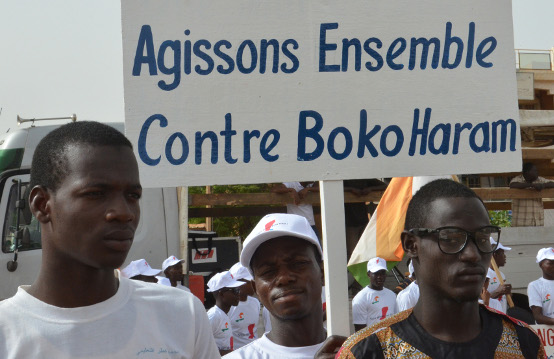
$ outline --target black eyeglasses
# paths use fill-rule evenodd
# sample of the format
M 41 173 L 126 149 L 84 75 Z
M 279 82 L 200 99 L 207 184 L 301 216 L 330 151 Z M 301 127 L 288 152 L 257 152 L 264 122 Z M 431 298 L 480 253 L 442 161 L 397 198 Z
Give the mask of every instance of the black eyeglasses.
M 448 226 L 446 227 L 440 227 L 435 229 L 419 228 L 410 229 L 409 232 L 418 236 L 434 234 L 438 234 L 438 245 L 440 250 L 446 254 L 456 254 L 462 251 L 467 245 L 469 236 L 471 237 L 480 252 L 486 254 L 494 252 L 498 245 L 501 231 L 499 226 L 485 226 L 473 232 L 457 227 Z
M 223 292 L 230 291 L 234 293 L 235 294 L 240 294 L 240 289 L 239 287 L 236 287 L 232 288 L 224 288 L 220 290 Z

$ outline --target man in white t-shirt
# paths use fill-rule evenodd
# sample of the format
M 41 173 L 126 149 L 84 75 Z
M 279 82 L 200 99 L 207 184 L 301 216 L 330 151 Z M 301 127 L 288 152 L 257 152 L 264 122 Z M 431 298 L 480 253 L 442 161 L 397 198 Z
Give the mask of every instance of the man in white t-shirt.
M 488 288 L 488 290 L 491 295 L 491 299 L 497 300 L 500 302 L 501 312 L 506 313 L 507 311 L 507 302 L 506 295 L 511 293 L 512 285 L 505 282 L 506 279 L 504 273 L 499 271 L 505 284 L 501 285 L 496 272 L 492 268 L 492 263 L 488 270 L 488 275 L 490 278 L 490 282 Z M 506 256 L 505 251 L 511 250 L 511 248 L 498 243 L 497 248 L 493 254 L 493 258 L 499 268 L 506 264 Z M 496 241 L 491 238 L 490 240 L 492 245 L 496 245 Z
M 410 278 L 415 279 L 415 280 L 397 294 L 396 302 L 397 304 L 397 311 L 400 312 L 414 307 L 417 303 L 420 294 L 416 276 L 413 265 L 410 260 L 409 268 Z
M 157 285 L 115 276 L 113 271 L 123 264 L 130 249 L 140 216 L 139 200 L 141 195 L 138 167 L 131 144 L 122 134 L 110 126 L 94 122 L 75 122 L 63 126 L 51 132 L 41 140 L 37 147 L 32 160 L 29 202 L 32 213 L 40 223 L 42 242 L 42 265 L 36 281 L 31 286 L 21 286 L 15 296 L 0 302 L 0 358 L 54 358 L 58 359 L 89 358 L 101 359 L 116 358 L 217 358 L 218 354 L 202 304 L 193 295 Z
M 253 297 L 254 291 L 252 282 L 253 278 L 247 269 L 239 262 L 232 266 L 230 271 L 235 279 L 244 283 L 239 288 L 240 292 L 239 297 L 239 302 L 237 306 L 232 306 L 228 313 L 232 326 L 234 342 L 234 350 L 240 348 L 258 338 L 257 335 L 257 328 L 260 317 L 260 303 L 257 299 Z
M 305 217 L 316 234 L 316 237 L 318 232 L 316 228 L 312 204 L 302 203 L 302 201 L 308 192 L 318 192 L 319 190 L 317 182 L 285 182 L 281 184 L 276 184 L 273 188 L 273 192 L 280 193 L 292 193 L 294 197 L 294 204 L 287 204 L 287 213 L 299 215 Z
M 175 287 L 175 288 L 190 292 L 189 288 L 187 288 L 184 284 L 185 277 L 183 267 L 183 260 L 179 259 L 175 256 L 170 256 L 166 259 L 165 259 L 162 265 L 162 270 L 164 273 L 165 277 L 159 276 L 155 277 L 158 279 L 158 284 Z
M 229 271 L 215 274 L 208 282 L 208 292 L 212 292 L 216 301 L 216 305 L 208 310 L 207 314 L 211 325 L 213 335 L 217 346 L 221 355 L 224 355 L 234 350 L 234 345 L 233 332 L 230 319 L 228 313 L 231 307 L 239 304 L 239 287 L 244 283 L 235 280 Z
M 370 285 L 361 290 L 354 298 L 352 302 L 352 311 L 353 323 L 356 331 L 360 330 L 365 327 L 369 326 L 397 313 L 396 304 L 396 295 L 391 290 L 384 288 L 384 284 L 386 277 L 387 270 L 386 261 L 382 258 L 376 257 L 369 260 L 367 264 L 367 273 L 370 280 Z
M 551 247 L 547 248 L 543 248 L 538 252 L 536 261 L 539 265 L 543 273 L 542 277 L 528 284 L 528 291 L 529 305 L 532 311 L 537 324 L 554 325 L 554 248 Z
M 323 326 L 321 292 L 323 283 L 322 252 L 319 241 L 309 223 L 304 217 L 292 214 L 270 214 L 261 219 L 245 241 L 241 256 L 241 264 L 249 269 L 254 279 L 255 290 L 259 299 L 270 313 L 272 330 L 253 342 L 225 356 L 226 359 L 312 359 L 326 338 L 326 332 Z

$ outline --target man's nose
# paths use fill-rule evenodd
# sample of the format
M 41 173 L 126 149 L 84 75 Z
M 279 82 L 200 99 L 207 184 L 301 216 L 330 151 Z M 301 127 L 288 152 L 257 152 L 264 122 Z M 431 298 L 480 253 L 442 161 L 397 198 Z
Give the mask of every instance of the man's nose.
M 296 281 L 296 277 L 294 273 L 287 268 L 287 266 L 283 265 L 281 266 L 280 266 L 278 270 L 276 280 L 277 278 L 277 284 L 280 285 L 285 285 L 291 282 L 292 282 Z
M 137 217 L 139 212 L 138 205 L 133 204 L 128 201 L 125 195 L 119 195 L 114 197 L 110 204 L 106 213 L 106 220 L 111 221 L 115 220 L 123 222 L 127 222 L 135 220 Z
M 462 260 L 474 262 L 479 261 L 481 258 L 481 253 L 478 248 L 475 241 L 475 238 L 471 237 L 470 237 L 467 244 L 460 254 L 460 257 Z

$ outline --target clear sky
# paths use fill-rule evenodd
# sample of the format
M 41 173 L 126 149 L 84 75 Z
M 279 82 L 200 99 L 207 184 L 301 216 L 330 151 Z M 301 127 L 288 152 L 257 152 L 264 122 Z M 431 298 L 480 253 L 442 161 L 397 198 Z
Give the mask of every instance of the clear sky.
M 0 133 L 4 133 L 8 128 L 16 128 L 16 117 L 19 113 L 22 118 L 71 116 L 75 112 L 80 120 L 123 121 L 124 115 L 120 2 L 115 0 L 1 0 L 0 5 L 0 99 Z M 554 0 L 513 0 L 513 7 L 515 48 L 536 49 L 549 49 L 554 47 Z

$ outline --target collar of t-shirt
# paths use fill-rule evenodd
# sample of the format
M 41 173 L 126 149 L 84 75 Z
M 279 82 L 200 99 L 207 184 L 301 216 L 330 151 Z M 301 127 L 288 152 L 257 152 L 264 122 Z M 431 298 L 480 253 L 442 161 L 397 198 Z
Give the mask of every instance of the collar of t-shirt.
M 44 302 L 36 298 L 28 293 L 29 285 L 20 286 L 17 293 L 12 299 L 13 304 L 21 307 L 22 311 L 28 308 L 33 308 L 33 315 L 47 321 L 61 323 L 76 323 L 86 321 L 93 321 L 109 315 L 126 305 L 132 292 L 133 281 L 123 277 L 119 279 L 119 285 L 116 294 L 102 302 L 88 306 L 72 308 L 64 308 L 51 305 Z
M 279 345 L 273 342 L 264 334 L 260 339 L 255 342 L 257 346 L 265 352 L 269 354 L 278 355 L 284 355 L 288 358 L 300 358 L 304 356 L 313 357 L 317 351 L 322 346 L 323 342 L 315 345 L 302 347 L 288 347 Z

